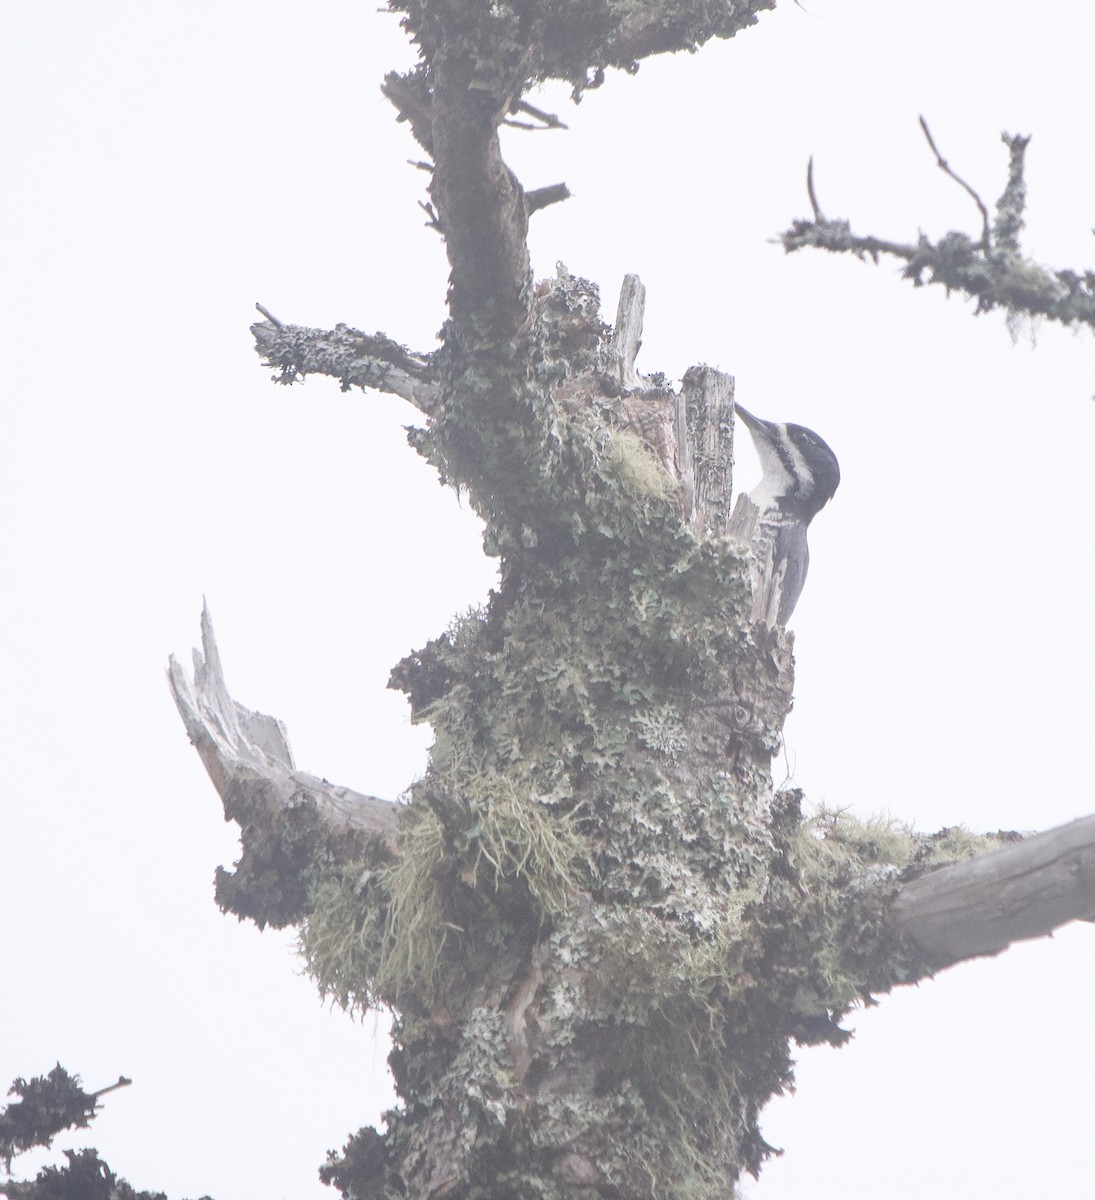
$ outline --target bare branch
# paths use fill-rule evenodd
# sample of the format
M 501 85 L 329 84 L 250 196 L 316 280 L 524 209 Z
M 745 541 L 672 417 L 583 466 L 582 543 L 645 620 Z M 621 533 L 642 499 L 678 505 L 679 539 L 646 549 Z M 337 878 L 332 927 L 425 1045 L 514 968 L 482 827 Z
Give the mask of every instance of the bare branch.
M 260 303 L 256 302 L 255 307 L 266 319 L 278 329 L 283 329 L 283 323 L 279 320 L 268 310 Z
M 991 247 L 990 228 L 988 210 L 976 191 L 953 171 L 938 149 L 923 115 L 918 120 L 932 151 L 935 156 L 938 167 L 964 189 L 974 200 L 980 212 L 982 219 L 982 235 L 981 248 L 987 252 Z
M 532 105 L 522 98 L 513 102 L 510 107 L 510 112 L 522 112 L 535 118 L 542 124 L 534 125 L 525 123 L 505 122 L 509 124 L 518 124 L 525 128 L 532 129 L 568 129 L 567 125 L 560 120 L 555 114 L 549 113 Z
M 905 885 L 890 906 L 894 926 L 921 946 L 930 964 L 938 969 L 970 958 L 998 954 L 1013 942 L 1044 936 L 1071 920 L 1095 920 L 1095 816 L 1090 816 L 962 863 L 941 868 Z
M 315 373 L 338 379 L 343 392 L 355 387 L 379 390 L 399 395 L 429 415 L 437 404 L 438 388 L 432 377 L 432 361 L 429 355 L 415 354 L 382 333 L 366 334 L 340 323 L 331 331 L 281 324 L 259 304 L 259 309 L 268 320 L 250 327 L 264 365 L 277 370 L 276 381 L 287 386 Z
M 808 160 L 807 179 L 807 187 L 808 195 L 814 216 L 815 222 L 823 222 L 824 218 L 818 203 L 815 190 L 813 170 L 814 170 L 814 162 L 812 154 Z
M 526 193 L 526 202 L 527 210 L 530 215 L 535 212 L 552 204 L 560 202 L 570 198 L 571 193 L 566 183 L 559 183 L 532 190 Z
M 102 1088 L 94 1092 L 90 1093 L 91 1097 L 96 1099 L 112 1092 L 131 1085 L 133 1080 L 121 1075 L 115 1083 Z
M 427 214 L 428 220 L 425 226 L 439 232 L 442 232 L 442 226 L 439 217 L 432 204 L 426 201 L 418 200 L 418 206 Z

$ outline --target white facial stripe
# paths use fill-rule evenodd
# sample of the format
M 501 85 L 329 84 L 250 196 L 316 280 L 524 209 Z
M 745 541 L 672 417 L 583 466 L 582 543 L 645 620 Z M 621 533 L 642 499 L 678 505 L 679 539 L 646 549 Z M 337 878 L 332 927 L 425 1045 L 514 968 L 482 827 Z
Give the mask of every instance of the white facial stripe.
M 759 439 L 754 439 L 763 472 L 762 479 L 749 494 L 750 498 L 762 511 L 775 505 L 777 497 L 787 494 L 793 482 L 777 450 L 766 441 Z M 780 436 L 782 443 L 787 443 L 784 427 L 780 427 Z
M 801 452 L 788 435 L 786 424 L 781 423 L 777 427 L 780 442 L 790 457 L 795 475 L 800 482 L 801 487 L 800 494 L 804 496 L 810 495 L 814 489 L 813 473 Z

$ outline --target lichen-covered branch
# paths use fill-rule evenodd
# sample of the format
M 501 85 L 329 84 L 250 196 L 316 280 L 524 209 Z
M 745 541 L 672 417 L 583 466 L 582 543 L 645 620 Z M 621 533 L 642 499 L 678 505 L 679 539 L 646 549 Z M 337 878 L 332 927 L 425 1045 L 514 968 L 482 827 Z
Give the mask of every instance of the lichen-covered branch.
M 39 1170 L 34 1180 L 19 1182 L 13 1180 L 0 1182 L 0 1195 L 10 1200 L 128 1200 L 166 1200 L 164 1193 L 137 1189 L 115 1173 L 93 1147 L 77 1151 L 65 1150 L 64 1155 L 67 1161 L 64 1166 L 46 1165 Z M 211 1200 L 207 1195 L 199 1200 Z
M 637 6 L 618 1 L 612 6 L 619 15 L 618 21 L 610 36 L 606 38 L 599 56 L 602 65 L 634 71 L 642 59 L 659 53 L 697 50 L 712 39 L 727 39 L 757 23 L 757 13 L 775 8 L 775 0 L 724 0 L 720 3 L 684 2 Z
M 409 401 L 427 415 L 436 407 L 438 390 L 431 356 L 414 354 L 383 334 L 366 334 L 341 323 L 330 331 L 280 323 L 275 318 L 251 325 L 251 331 L 264 365 L 276 369 L 275 382 L 286 385 L 301 381 L 309 375 L 325 375 L 337 379 L 343 392 L 355 387 L 393 393 Z
M 1095 920 L 1095 816 L 1090 816 L 965 862 L 936 870 L 904 886 L 894 900 L 891 911 L 894 927 L 914 940 L 931 966 L 937 969 L 975 957 L 997 954 L 1016 941 L 1045 936 L 1070 920 Z
M 0 1170 L 4 1176 L 10 1176 L 13 1157 L 35 1148 L 49 1148 L 57 1135 L 67 1129 L 86 1129 L 97 1114 L 100 1099 L 111 1092 L 130 1085 L 132 1081 L 121 1075 L 115 1083 L 89 1093 L 84 1091 L 79 1078 L 57 1064 L 47 1075 L 30 1079 L 16 1078 L 7 1093 L 16 1099 L 0 1110 Z M 93 1149 L 76 1152 L 66 1149 L 67 1167 L 44 1166 L 33 1181 L 20 1181 L 0 1176 L 0 1195 L 15 1200 L 164 1200 L 163 1193 L 139 1192 L 117 1177 Z
M 389 853 L 396 830 L 399 805 L 332 784 L 295 769 L 284 726 L 275 718 L 250 710 L 232 699 L 226 687 L 208 608 L 203 607 L 201 626 L 203 652 L 193 651 L 193 679 L 172 656 L 168 670 L 169 684 L 186 730 L 223 802 L 226 818 L 240 823 L 243 851 L 234 873 L 218 870 L 217 895 L 223 908 L 277 928 L 300 921 L 309 908 L 307 878 L 320 852 L 336 860 Z
M 849 220 L 825 218 L 817 203 L 810 166 L 808 185 L 814 218 L 797 220 L 779 237 L 787 253 L 808 247 L 879 261 L 881 256 L 893 256 L 906 264 L 902 275 L 918 286 L 935 283 L 973 298 L 977 314 L 1003 308 L 1013 329 L 1022 318 L 1049 319 L 1068 326 L 1085 325 L 1095 330 L 1095 271 L 1046 268 L 1023 254 L 1019 242 L 1025 205 L 1024 156 L 1029 137 L 1002 135 L 1009 152 L 1009 176 L 990 227 L 986 208 L 979 198 L 948 166 L 924 127 L 939 165 L 973 196 L 983 216 L 983 229 L 977 237 L 953 230 L 934 242 L 923 234 L 912 244 L 853 233 Z
M 659 53 L 694 52 L 713 39 L 727 39 L 757 23 L 759 12 L 775 8 L 775 0 L 661 0 L 639 5 L 626 0 L 543 0 L 538 4 L 490 6 L 432 0 L 393 0 L 389 7 L 406 15 L 404 25 L 423 49 L 424 59 L 431 63 L 441 39 L 448 37 L 474 47 L 483 61 L 510 65 L 509 84 L 518 103 L 529 88 L 548 79 L 569 82 L 577 99 L 586 89 L 598 87 L 611 67 L 634 73 L 643 59 Z M 386 92 L 418 135 L 429 125 L 429 82 L 421 71 L 402 76 L 389 76 Z
M 35 1147 L 49 1148 L 55 1136 L 66 1129 L 87 1128 L 97 1113 L 100 1097 L 130 1084 L 130 1080 L 121 1075 L 116 1083 L 90 1093 L 84 1091 L 79 1080 L 58 1064 L 46 1075 L 29 1079 L 17 1078 L 8 1090 L 7 1095 L 18 1097 L 0 1110 L 0 1162 L 5 1173 L 10 1173 L 13 1158 Z

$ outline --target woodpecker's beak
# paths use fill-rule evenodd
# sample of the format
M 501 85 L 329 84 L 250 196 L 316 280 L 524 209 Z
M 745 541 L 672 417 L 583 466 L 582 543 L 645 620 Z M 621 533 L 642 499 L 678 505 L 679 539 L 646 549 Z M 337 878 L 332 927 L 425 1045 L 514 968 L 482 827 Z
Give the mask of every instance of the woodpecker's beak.
M 736 414 L 741 417 L 747 428 L 754 434 L 758 434 L 767 440 L 771 439 L 771 430 L 770 423 L 756 417 L 743 407 L 736 404 L 735 409 Z

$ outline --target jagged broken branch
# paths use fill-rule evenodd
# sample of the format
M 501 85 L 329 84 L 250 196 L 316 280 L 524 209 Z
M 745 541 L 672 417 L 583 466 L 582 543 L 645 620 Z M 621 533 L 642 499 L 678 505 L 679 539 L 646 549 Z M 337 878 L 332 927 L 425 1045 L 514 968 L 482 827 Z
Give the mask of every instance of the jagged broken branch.
M 243 852 L 234 874 L 218 870 L 217 895 L 222 907 L 263 924 L 281 926 L 299 921 L 306 898 L 305 876 L 321 846 L 324 854 L 338 858 L 360 856 L 362 838 L 376 842 L 381 853 L 392 851 L 400 805 L 332 784 L 295 768 L 285 728 L 277 719 L 249 709 L 232 699 L 226 687 L 208 607 L 202 606 L 202 652 L 193 651 L 193 679 L 173 657 L 169 660 L 169 685 L 189 737 L 222 799 L 226 819 L 240 823 Z
M 1083 324 L 1095 330 L 1095 270 L 1048 269 L 1022 254 L 1019 241 L 1025 205 L 1024 157 L 1029 138 L 1021 135 L 1002 135 L 1010 156 L 1008 181 L 998 201 L 990 229 L 988 209 L 975 191 L 953 171 L 939 151 L 923 117 L 920 121 L 939 167 L 975 199 L 983 222 L 979 238 L 953 230 L 934 242 L 922 234 L 914 244 L 855 234 L 848 219 L 825 218 L 816 199 L 812 159 L 807 172 L 807 188 L 814 219 L 797 219 L 779 238 L 788 253 L 808 247 L 870 259 L 877 264 L 883 254 L 904 261 L 903 276 L 918 286 L 935 283 L 975 299 L 977 314 L 1003 308 L 1011 325 L 1022 317 L 1051 319 L 1067 326 Z

